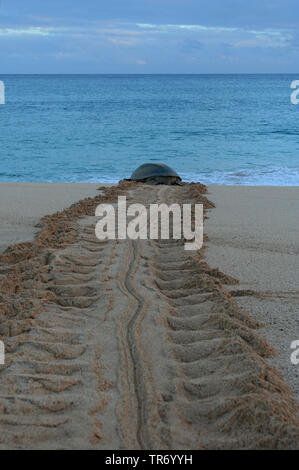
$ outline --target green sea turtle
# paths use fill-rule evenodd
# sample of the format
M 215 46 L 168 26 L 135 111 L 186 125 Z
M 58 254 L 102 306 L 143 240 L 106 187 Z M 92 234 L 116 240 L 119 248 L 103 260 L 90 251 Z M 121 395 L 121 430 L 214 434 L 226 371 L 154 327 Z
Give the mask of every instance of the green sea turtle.
M 128 180 L 142 182 L 150 184 L 159 184 L 174 185 L 176 184 L 181 185 L 181 178 L 173 169 L 166 165 L 161 163 L 145 163 L 140 166 L 133 172 L 131 176 Z

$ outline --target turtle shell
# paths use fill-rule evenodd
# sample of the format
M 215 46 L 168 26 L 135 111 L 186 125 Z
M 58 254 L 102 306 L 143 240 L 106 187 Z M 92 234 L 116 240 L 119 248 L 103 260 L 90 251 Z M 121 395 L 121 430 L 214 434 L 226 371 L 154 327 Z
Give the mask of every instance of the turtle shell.
M 131 176 L 131 180 L 140 181 L 145 180 L 149 178 L 160 177 L 176 177 L 180 181 L 182 180 L 177 173 L 170 167 L 164 164 L 160 163 L 145 163 L 140 166 L 133 172 Z

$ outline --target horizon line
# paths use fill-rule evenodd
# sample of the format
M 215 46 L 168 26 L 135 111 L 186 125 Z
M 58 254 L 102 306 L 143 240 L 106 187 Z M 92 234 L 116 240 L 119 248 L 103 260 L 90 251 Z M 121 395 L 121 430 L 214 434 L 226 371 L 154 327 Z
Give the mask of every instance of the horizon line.
M 75 73 L 0 73 L 0 76 L 4 76 L 19 75 L 21 76 L 26 75 L 30 76 L 35 75 L 41 76 L 62 75 L 74 75 L 89 76 L 100 75 L 104 76 L 113 75 L 138 75 L 142 76 L 149 75 L 180 75 L 185 76 L 208 75 L 299 75 L 299 72 L 283 72 L 285 73 L 279 72 L 245 72 L 215 73 L 154 73 L 136 73 L 132 72 L 128 73 L 123 72 L 117 73 L 80 73 Z

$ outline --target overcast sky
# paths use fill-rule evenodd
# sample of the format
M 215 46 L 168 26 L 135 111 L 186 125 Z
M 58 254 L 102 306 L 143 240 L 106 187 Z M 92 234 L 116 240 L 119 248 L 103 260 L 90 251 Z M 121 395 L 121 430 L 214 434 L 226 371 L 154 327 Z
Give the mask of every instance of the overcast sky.
M 284 73 L 299 73 L 299 0 L 83 0 L 0 0 L 0 74 L 11 73 Z

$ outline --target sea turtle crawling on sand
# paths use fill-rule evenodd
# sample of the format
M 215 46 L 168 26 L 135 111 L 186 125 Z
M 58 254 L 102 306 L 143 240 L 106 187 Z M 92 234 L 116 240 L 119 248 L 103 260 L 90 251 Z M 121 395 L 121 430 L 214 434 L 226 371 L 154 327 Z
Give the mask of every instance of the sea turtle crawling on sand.
M 127 179 L 130 181 L 135 181 L 142 182 L 150 184 L 159 184 L 174 185 L 176 184 L 181 185 L 181 178 L 173 169 L 166 165 L 161 163 L 145 163 L 140 166 L 132 173 L 131 178 Z

